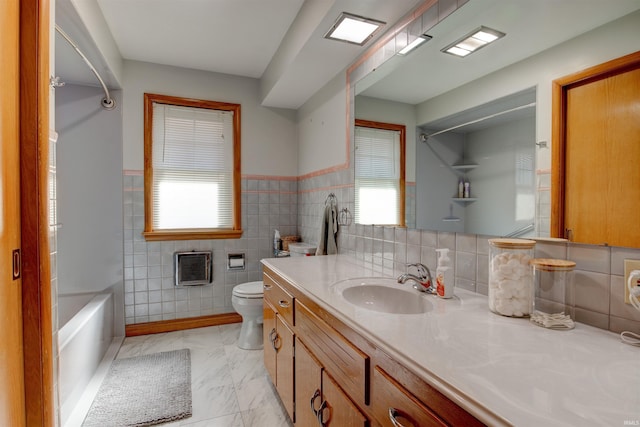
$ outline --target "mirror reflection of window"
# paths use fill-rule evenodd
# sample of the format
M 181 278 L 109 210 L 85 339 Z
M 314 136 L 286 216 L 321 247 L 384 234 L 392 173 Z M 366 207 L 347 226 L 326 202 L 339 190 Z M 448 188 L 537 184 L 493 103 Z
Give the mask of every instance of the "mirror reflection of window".
M 395 225 L 404 226 L 404 134 L 403 130 L 386 128 L 380 123 L 375 123 L 377 127 L 359 126 L 356 122 L 355 133 L 355 219 L 357 223 L 364 224 Z
M 515 202 L 515 221 L 534 221 L 535 211 L 535 163 L 534 154 L 526 150 L 522 150 L 516 153 L 515 178 L 515 187 L 516 191 Z

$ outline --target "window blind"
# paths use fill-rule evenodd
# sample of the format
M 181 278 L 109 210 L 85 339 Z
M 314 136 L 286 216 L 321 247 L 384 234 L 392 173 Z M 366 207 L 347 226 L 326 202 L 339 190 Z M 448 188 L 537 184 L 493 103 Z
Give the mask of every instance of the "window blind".
M 355 158 L 355 219 L 357 223 L 366 224 L 400 224 L 400 132 L 389 130 L 361 127 L 355 127 L 355 147 L 357 154 Z
M 192 229 L 233 228 L 233 112 L 200 108 L 169 105 L 153 102 L 152 149 L 153 191 L 153 229 Z

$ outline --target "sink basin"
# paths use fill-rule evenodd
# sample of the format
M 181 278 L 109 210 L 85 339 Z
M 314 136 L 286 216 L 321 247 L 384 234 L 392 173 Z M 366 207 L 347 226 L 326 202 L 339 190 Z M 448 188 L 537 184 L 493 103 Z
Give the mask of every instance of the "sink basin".
M 417 314 L 424 313 L 430 310 L 432 304 L 425 298 L 427 296 L 409 288 L 403 290 L 402 285 L 397 284 L 395 280 L 386 278 L 361 278 L 359 279 L 350 279 L 336 284 L 343 297 L 350 303 L 357 306 L 368 310 L 385 313 L 404 314 Z

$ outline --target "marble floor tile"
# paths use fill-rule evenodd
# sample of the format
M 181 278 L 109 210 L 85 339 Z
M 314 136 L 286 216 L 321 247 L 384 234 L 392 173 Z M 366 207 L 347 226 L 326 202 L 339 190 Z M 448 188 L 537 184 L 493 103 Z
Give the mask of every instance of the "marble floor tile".
M 222 348 L 224 344 L 223 337 L 218 326 L 214 326 L 212 327 L 200 328 L 182 331 L 182 341 L 184 348 L 189 348 L 193 349 L 198 348 L 209 349 L 214 348 Z
M 281 403 L 264 367 L 262 350 L 245 350 L 237 348 L 236 343 L 241 324 L 234 324 L 126 338 L 119 351 L 117 358 L 133 357 L 158 352 L 189 348 L 191 352 L 192 396 L 193 413 L 190 418 L 160 425 L 168 427 L 287 427 L 293 426 Z
M 266 373 L 262 376 L 245 382 L 235 384 L 235 389 L 237 394 L 240 411 L 245 411 L 271 405 L 275 406 L 279 405 L 278 399 L 275 393 L 271 386 L 271 382 Z
M 242 412 L 242 416 L 244 427 L 289 427 L 293 425 L 289 420 L 288 416 L 282 408 L 275 408 L 271 405 L 248 410 Z
M 198 421 L 191 423 L 187 420 L 184 420 L 184 424 L 181 426 L 196 427 L 244 427 L 241 413 L 234 413 L 234 414 L 213 418 L 201 421 Z
M 234 345 L 239 335 L 241 327 L 241 323 L 233 323 L 235 324 L 222 325 L 218 327 L 221 337 L 222 341 L 224 345 Z
M 232 378 L 235 384 L 253 380 L 265 375 L 266 371 L 263 361 L 263 350 L 243 350 L 234 345 L 225 345 L 224 348 L 228 360 L 230 365 Z
M 201 387 L 196 390 L 192 390 L 192 414 L 191 421 L 197 421 L 219 417 L 225 415 L 230 415 L 239 412 L 239 407 L 235 390 L 233 385 L 227 385 L 225 386 L 213 387 L 209 386 Z

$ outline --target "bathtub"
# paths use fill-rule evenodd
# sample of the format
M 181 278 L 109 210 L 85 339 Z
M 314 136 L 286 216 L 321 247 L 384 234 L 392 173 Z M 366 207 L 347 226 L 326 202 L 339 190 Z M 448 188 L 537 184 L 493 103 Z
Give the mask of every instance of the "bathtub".
M 58 333 L 58 344 L 59 350 L 58 365 L 59 369 L 58 386 L 61 425 L 64 425 L 78 403 L 110 346 L 114 336 L 114 300 L 112 292 L 99 294 L 86 294 L 58 295 L 58 310 L 60 327 Z

